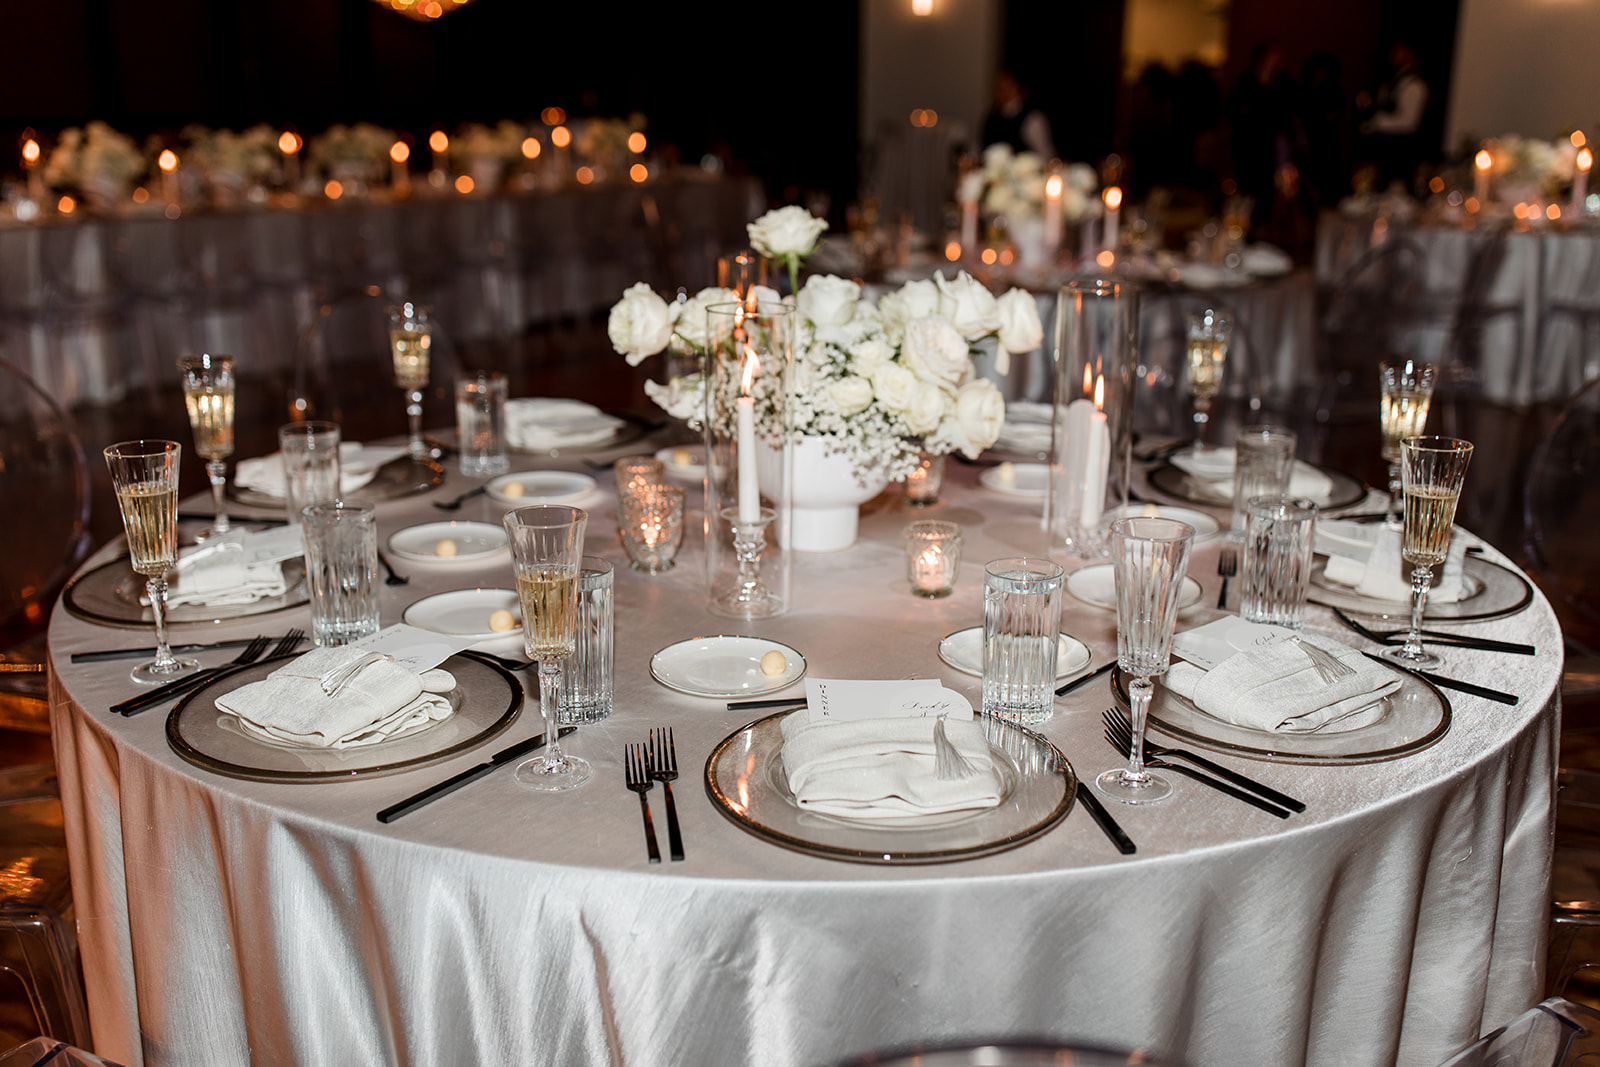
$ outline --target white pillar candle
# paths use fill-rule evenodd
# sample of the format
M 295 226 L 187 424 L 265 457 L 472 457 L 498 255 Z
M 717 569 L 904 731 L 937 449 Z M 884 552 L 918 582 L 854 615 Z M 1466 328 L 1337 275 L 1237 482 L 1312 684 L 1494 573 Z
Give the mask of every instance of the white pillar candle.
M 756 457 L 756 443 L 753 398 L 748 395 L 752 379 L 759 370 L 759 362 L 753 349 L 745 345 L 746 357 L 743 379 L 742 395 L 736 399 L 737 425 L 738 520 L 742 524 L 758 523 L 760 516 L 760 496 Z
M 1082 398 L 1069 403 L 1066 419 L 1067 472 L 1077 498 L 1078 525 L 1087 528 L 1097 526 L 1103 513 L 1105 491 L 1109 473 L 1110 451 L 1108 420 L 1091 399 Z M 1096 393 L 1103 398 L 1103 379 L 1097 385 Z
M 970 258 L 976 255 L 978 250 L 978 203 L 974 201 L 967 201 L 962 204 L 961 234 L 960 238 L 963 255 Z
M 1046 184 L 1046 196 L 1043 218 L 1044 255 L 1053 266 L 1060 248 L 1062 234 L 1062 208 L 1061 201 L 1063 186 L 1062 177 L 1058 174 L 1052 174 Z
M 1108 186 L 1103 193 L 1103 200 L 1105 207 L 1105 220 L 1103 238 L 1103 248 L 1114 253 L 1118 244 L 1119 230 L 1120 206 L 1122 202 L 1122 190 L 1116 186 Z
M 1585 214 L 1585 204 L 1589 174 L 1593 161 L 1593 152 L 1586 146 L 1579 150 L 1576 159 L 1576 169 L 1572 192 L 1572 211 L 1580 217 Z
M 1475 179 L 1474 194 L 1480 205 L 1480 209 L 1488 205 L 1490 188 L 1490 171 L 1493 161 L 1491 154 L 1485 149 L 1480 149 L 1475 157 L 1474 170 Z

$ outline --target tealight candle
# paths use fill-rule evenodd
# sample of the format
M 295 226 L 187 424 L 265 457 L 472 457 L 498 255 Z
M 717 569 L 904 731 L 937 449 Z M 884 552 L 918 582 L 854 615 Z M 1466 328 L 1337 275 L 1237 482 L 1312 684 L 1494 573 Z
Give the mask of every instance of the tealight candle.
M 961 527 L 956 523 L 934 520 L 920 520 L 907 526 L 905 533 L 907 560 L 907 575 L 914 595 L 931 599 L 950 595 L 960 560 L 962 537 Z
M 676 553 L 681 544 L 684 531 L 683 517 L 685 502 L 684 490 L 676 486 L 646 482 L 636 487 L 629 496 L 624 515 L 619 516 L 619 530 L 633 570 L 648 574 L 660 574 L 672 569 Z
M 937 503 L 941 486 L 945 460 L 944 456 L 921 452 L 916 468 L 906 476 L 904 483 L 905 500 L 913 507 L 927 507 Z

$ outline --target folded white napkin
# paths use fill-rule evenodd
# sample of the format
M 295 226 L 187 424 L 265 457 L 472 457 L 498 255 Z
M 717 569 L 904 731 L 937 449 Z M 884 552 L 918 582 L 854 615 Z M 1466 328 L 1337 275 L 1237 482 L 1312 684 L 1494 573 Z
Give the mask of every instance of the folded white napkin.
M 314 649 L 260 680 L 218 697 L 214 704 L 220 710 L 236 716 L 245 728 L 280 743 L 315 748 L 345 748 L 377 743 L 429 726 L 454 714 L 447 694 L 456 687 L 454 677 L 440 668 L 418 674 L 386 658 L 376 660 L 355 673 L 334 696 L 325 692 L 321 680 L 369 654 L 364 648 L 347 647 Z
M 365 485 L 373 479 L 379 467 L 405 454 L 406 447 L 369 447 L 356 442 L 342 442 L 340 446 L 341 492 L 348 493 Z M 269 455 L 240 461 L 235 471 L 235 485 L 275 497 L 284 497 L 286 492 L 286 482 L 281 453 L 276 452 Z
M 1259 243 L 1248 246 L 1241 252 L 1241 265 L 1244 270 L 1255 276 L 1274 276 L 1288 273 L 1293 267 L 1292 259 L 1287 253 L 1272 244 Z
M 1048 452 L 1052 446 L 1054 410 L 1051 404 L 1018 401 L 1008 404 L 1006 418 L 997 439 L 997 444 L 1006 449 L 1024 452 Z
M 1343 520 L 1318 521 L 1314 550 L 1329 557 L 1324 575 L 1328 581 L 1354 588 L 1358 594 L 1386 601 L 1407 602 L 1411 598 L 1410 565 L 1403 563 L 1401 555 L 1401 531 L 1379 524 L 1366 524 Z M 1453 537 L 1440 580 L 1429 589 L 1429 600 L 1442 603 L 1456 603 L 1465 593 L 1463 566 L 1466 538 Z
M 934 718 L 904 718 L 810 722 L 804 708 L 784 719 L 782 757 L 788 782 L 802 810 L 855 819 L 893 819 L 998 806 L 1001 784 L 992 764 L 989 748 L 978 720 L 945 720 L 946 737 L 977 772 L 970 777 L 940 779 L 935 774 Z
M 168 606 L 194 605 L 211 606 L 250 604 L 259 600 L 284 594 L 288 587 L 279 562 L 268 562 L 252 565 L 245 565 L 243 545 L 235 541 L 227 541 L 212 545 L 204 545 L 179 557 L 176 569 L 176 580 L 169 585 Z
M 1198 452 L 1187 451 L 1174 454 L 1171 458 L 1172 464 L 1196 479 L 1213 484 L 1214 489 L 1223 496 L 1231 498 L 1236 452 L 1231 448 L 1208 448 Z M 1289 495 L 1317 499 L 1325 498 L 1334 485 L 1329 476 L 1308 463 L 1296 460 L 1292 466 L 1288 491 Z
M 1368 726 L 1383 717 L 1384 709 L 1377 701 L 1401 687 L 1398 674 L 1366 658 L 1357 650 L 1318 635 L 1302 634 L 1299 639 L 1330 652 L 1356 671 L 1353 675 L 1324 683 L 1306 651 L 1287 640 L 1237 652 L 1208 671 L 1186 661 L 1174 660 L 1165 676 L 1164 685 L 1214 717 L 1248 728 L 1280 733 L 1343 732 Z
M 624 424 L 622 420 L 604 413 L 594 406 L 577 400 L 556 398 L 520 398 L 507 401 L 505 413 L 505 432 L 508 443 L 516 448 L 533 451 L 595 444 L 607 440 Z

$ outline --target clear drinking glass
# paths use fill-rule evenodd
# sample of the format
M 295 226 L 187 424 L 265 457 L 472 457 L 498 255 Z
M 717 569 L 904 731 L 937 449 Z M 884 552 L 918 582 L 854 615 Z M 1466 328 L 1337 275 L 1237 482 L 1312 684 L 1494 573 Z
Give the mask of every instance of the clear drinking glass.
M 1202 451 L 1212 402 L 1219 390 L 1231 339 L 1231 321 L 1218 310 L 1208 309 L 1187 316 L 1187 359 L 1190 391 L 1194 401 L 1193 418 L 1195 438 L 1194 450 Z
M 1053 715 L 1056 658 L 1065 570 L 1048 559 L 1019 557 L 992 560 L 985 569 L 982 713 L 1023 725 L 1042 724 Z
M 176 442 L 164 440 L 133 440 L 112 445 L 103 450 L 126 532 L 132 570 L 147 577 L 146 588 L 154 623 L 157 647 L 155 659 L 137 666 L 130 672 L 133 681 L 143 684 L 160 684 L 199 668 L 197 660 L 174 657 L 168 643 L 165 619 L 167 591 L 166 571 L 176 564 L 176 515 L 181 446 Z
M 904 480 L 904 494 L 907 503 L 914 507 L 927 507 L 937 504 L 941 488 L 946 458 L 943 454 L 934 455 L 925 451 L 919 454 L 917 467 Z
M 959 565 L 962 545 L 962 530 L 958 523 L 936 520 L 919 520 L 908 525 L 905 530 L 907 574 L 913 594 L 932 600 L 950 595 Z
M 379 609 L 376 510 L 373 504 L 344 504 L 335 502 L 314 504 L 302 509 L 305 564 L 310 593 L 311 635 L 315 645 L 327 647 L 342 646 L 378 631 L 380 622 Z
M 300 523 L 302 510 L 308 505 L 337 502 L 340 497 L 342 470 L 340 458 L 341 432 L 338 424 L 325 421 L 310 421 L 285 425 L 278 430 L 285 481 L 285 503 L 288 523 L 292 525 Z
M 407 301 L 388 308 L 389 332 L 396 384 L 405 392 L 409 425 L 409 448 L 412 456 L 420 458 L 430 455 L 430 450 L 422 438 L 423 390 L 428 386 L 430 371 L 430 356 L 433 330 L 429 307 Z
M 1293 432 L 1267 425 L 1241 427 L 1236 438 L 1230 540 L 1243 541 L 1248 501 L 1259 496 L 1274 497 L 1286 495 L 1292 471 L 1297 438 Z
M 1301 630 L 1312 564 L 1317 506 L 1305 498 L 1257 497 L 1249 500 L 1241 577 L 1240 617 L 1247 621 L 1281 626 L 1297 631 Z
M 1144 768 L 1143 742 L 1154 677 L 1165 672 L 1169 664 L 1179 597 L 1195 533 L 1190 525 L 1166 518 L 1118 519 L 1111 524 L 1112 552 L 1118 608 L 1118 668 L 1131 678 L 1128 688 L 1133 734 L 1127 767 L 1105 771 L 1095 779 L 1096 788 L 1106 795 L 1130 804 L 1155 802 L 1171 796 L 1171 783 Z
M 204 459 L 214 499 L 214 523 L 198 535 L 201 539 L 229 532 L 230 521 L 225 509 L 226 461 L 234 452 L 234 419 L 235 397 L 234 359 L 230 356 L 205 354 L 176 361 L 182 378 L 186 408 L 194 437 L 196 453 Z
M 1401 557 L 1412 565 L 1412 600 L 1410 626 L 1404 645 L 1385 648 L 1380 655 L 1408 667 L 1430 668 L 1442 665 L 1444 659 L 1423 649 L 1420 632 L 1433 568 L 1447 559 L 1454 515 L 1474 445 L 1464 440 L 1446 437 L 1410 437 L 1401 442 L 1401 472 L 1404 502 L 1404 522 Z
M 561 725 L 583 725 L 598 722 L 610 715 L 613 709 L 614 635 L 613 564 L 599 557 L 583 556 L 577 590 L 576 638 L 573 655 L 562 670 L 556 720 Z
M 500 373 L 481 373 L 474 376 L 457 378 L 455 393 L 460 472 L 465 476 L 488 477 L 506 473 L 509 469 L 505 435 L 505 407 L 507 395 L 507 380 Z
M 630 558 L 631 569 L 646 574 L 662 574 L 674 568 L 676 554 L 681 545 L 684 533 L 685 492 L 681 487 L 662 484 L 642 484 L 619 497 L 620 529 L 623 544 Z
M 1431 365 L 1407 360 L 1401 364 L 1380 363 L 1382 455 L 1389 468 L 1389 498 L 1385 518 L 1388 525 L 1397 525 L 1402 490 L 1400 470 L 1401 441 L 1408 437 L 1421 435 L 1425 426 L 1434 386 L 1435 368 Z
M 547 741 L 543 756 L 527 760 L 515 770 L 516 781 L 539 791 L 557 791 L 575 788 L 590 779 L 591 767 L 585 760 L 562 753 L 557 732 L 557 716 L 563 666 L 575 653 L 583 539 L 588 516 L 584 510 L 563 506 L 546 505 L 516 509 L 505 516 L 522 613 L 526 655 L 538 663 L 540 706 Z

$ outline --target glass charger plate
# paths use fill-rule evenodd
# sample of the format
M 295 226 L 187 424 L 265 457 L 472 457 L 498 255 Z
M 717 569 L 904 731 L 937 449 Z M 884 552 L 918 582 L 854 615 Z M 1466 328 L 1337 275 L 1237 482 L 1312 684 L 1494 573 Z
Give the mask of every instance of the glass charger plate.
M 145 591 L 146 577 L 131 570 L 128 558 L 124 556 L 80 575 L 67 585 L 62 603 L 71 614 L 83 620 L 106 625 L 140 628 L 153 628 L 150 611 L 138 601 Z M 168 606 L 168 625 L 209 624 L 227 620 L 265 615 L 307 604 L 309 597 L 308 584 L 305 580 L 303 559 L 296 557 L 282 562 L 287 589 L 281 596 L 263 598 L 249 604 Z
M 216 678 L 184 698 L 170 714 L 165 727 L 169 744 L 178 755 L 198 767 L 228 776 L 261 781 L 325 782 L 391 774 L 435 763 L 482 745 L 506 729 L 517 718 L 523 703 L 523 689 L 514 677 L 489 659 L 467 651 L 452 656 L 440 665 L 454 675 L 458 687 L 449 695 L 456 714 L 419 732 L 365 747 L 337 750 L 309 749 L 276 744 L 246 733 L 234 716 L 216 710 L 214 700 L 220 694 L 261 679 L 295 657 L 291 654 L 242 667 Z
M 1531 584 L 1519 574 L 1499 564 L 1475 555 L 1466 555 L 1463 560 L 1463 580 L 1467 585 L 1467 593 L 1462 599 L 1449 603 L 1436 602 L 1431 597 L 1425 607 L 1425 619 L 1440 621 L 1486 621 L 1518 614 L 1530 604 L 1533 593 Z M 1330 582 L 1325 576 L 1326 559 L 1320 559 L 1314 564 L 1310 580 L 1310 601 L 1349 612 L 1385 619 L 1399 619 L 1409 624 L 1410 601 L 1388 601 L 1360 594 L 1350 587 Z
M 372 480 L 343 499 L 347 502 L 375 504 L 426 492 L 442 484 L 445 478 L 444 466 L 434 460 L 406 455 L 379 466 Z M 284 498 L 237 485 L 230 481 L 226 490 L 228 499 L 246 506 L 282 510 L 285 506 Z
M 1153 730 L 1212 750 L 1245 757 L 1280 762 L 1331 764 L 1366 764 L 1404 757 L 1430 747 L 1446 734 L 1451 724 L 1451 706 L 1442 693 L 1428 682 L 1398 669 L 1402 688 L 1383 699 L 1388 711 L 1378 722 L 1361 729 L 1329 734 L 1278 734 L 1238 726 L 1213 717 L 1157 682 L 1148 720 Z M 1123 709 L 1129 708 L 1125 675 L 1119 666 L 1111 671 L 1111 692 Z
M 526 447 L 508 442 L 508 451 L 521 454 L 545 456 L 558 458 L 564 454 L 571 455 L 606 450 L 633 443 L 650 432 L 651 426 L 634 416 L 624 412 L 607 410 L 604 414 L 622 420 L 622 424 L 604 438 L 554 447 Z
M 1068 761 L 1048 740 L 1026 729 L 991 719 L 982 720 L 1002 783 L 1002 803 L 994 808 L 887 824 L 843 819 L 800 811 L 792 795 L 782 768 L 780 723 L 785 711 L 749 723 L 720 742 L 708 757 L 705 772 L 706 791 L 718 811 L 743 830 L 787 849 L 830 859 L 877 864 L 926 864 L 964 860 L 1007 850 L 1046 833 L 1067 815 L 1075 799 L 1076 777 Z
M 1195 478 L 1170 463 L 1164 463 L 1150 471 L 1147 477 L 1150 486 L 1169 496 L 1180 500 L 1212 507 L 1232 507 L 1232 483 L 1226 492 L 1215 491 L 1214 483 Z M 1320 509 L 1329 510 L 1351 506 L 1366 498 L 1366 488 L 1361 482 L 1338 471 L 1319 468 L 1333 483 L 1327 492 L 1309 497 Z

